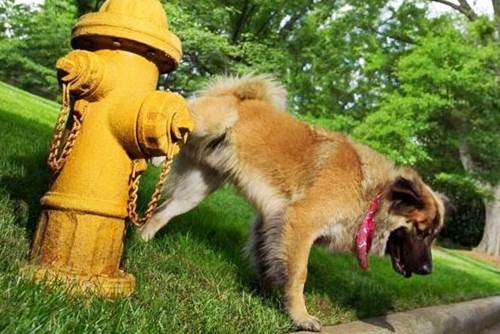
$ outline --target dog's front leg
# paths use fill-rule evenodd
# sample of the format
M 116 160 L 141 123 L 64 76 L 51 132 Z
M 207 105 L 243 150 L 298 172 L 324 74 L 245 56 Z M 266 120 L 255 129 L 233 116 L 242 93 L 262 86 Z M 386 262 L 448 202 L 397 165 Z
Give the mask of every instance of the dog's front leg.
M 308 314 L 305 303 L 303 291 L 305 282 L 307 277 L 307 267 L 310 250 L 314 242 L 314 238 L 307 226 L 302 226 L 297 222 L 292 222 L 286 227 L 285 238 L 288 277 L 284 287 L 284 294 L 287 310 L 298 330 L 316 331 L 320 331 L 321 325 L 317 318 Z
M 147 241 L 152 239 L 158 231 L 168 223 L 171 219 L 192 209 L 223 183 L 223 178 L 215 171 L 207 167 L 195 163 L 188 157 L 181 153 L 174 162 L 170 173 L 166 187 L 163 191 L 167 193 L 167 200 L 158 207 L 150 221 L 145 224 L 140 230 L 140 235 L 143 240 Z

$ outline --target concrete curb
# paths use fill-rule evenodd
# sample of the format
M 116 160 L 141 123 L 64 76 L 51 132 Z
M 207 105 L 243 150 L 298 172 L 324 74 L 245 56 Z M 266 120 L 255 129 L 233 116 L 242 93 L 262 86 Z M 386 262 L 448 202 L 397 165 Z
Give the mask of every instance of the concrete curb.
M 492 297 L 454 304 L 437 306 L 417 309 L 405 312 L 396 313 L 374 318 L 366 319 L 336 326 L 323 326 L 321 333 L 376 334 L 398 333 L 409 334 L 448 334 L 497 333 L 496 331 L 500 325 L 500 296 Z M 309 332 L 297 332 L 304 334 Z

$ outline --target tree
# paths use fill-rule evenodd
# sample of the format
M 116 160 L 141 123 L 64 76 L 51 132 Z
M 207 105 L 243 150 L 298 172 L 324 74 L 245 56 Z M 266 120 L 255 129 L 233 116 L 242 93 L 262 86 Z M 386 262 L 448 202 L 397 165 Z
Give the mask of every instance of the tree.
M 500 92 L 498 85 L 497 65 L 500 60 L 500 48 L 491 35 L 493 23 L 483 18 L 470 25 L 467 35 L 454 28 L 452 22 L 448 18 L 440 19 L 441 27 L 436 26 L 428 35 L 418 40 L 418 45 L 399 60 L 397 72 L 400 88 L 387 96 L 377 111 L 369 115 L 355 131 L 355 135 L 395 158 L 399 163 L 417 165 L 428 175 L 434 175 L 439 180 L 445 180 L 470 191 L 471 186 L 469 180 L 485 194 L 486 220 L 484 236 L 479 249 L 495 255 L 499 254 L 500 230 L 496 230 L 500 216 L 498 204 L 498 183 L 500 179 L 500 112 Z M 448 173 L 437 173 L 443 169 Z
M 56 60 L 70 50 L 69 39 L 75 11 L 74 6 L 68 2 L 52 0 L 46 0 L 41 7 L 37 9 L 8 0 L 0 6 L 4 12 L 4 27 L 3 32 L 5 36 L 0 42 L 0 78 L 5 81 L 37 94 L 54 99 L 59 95 L 57 82 L 54 67 Z
M 459 143 L 459 151 L 460 159 L 465 170 L 472 175 L 479 176 L 476 181 L 484 188 L 489 191 L 490 196 L 486 197 L 484 202 L 486 211 L 485 227 L 482 239 L 476 250 L 494 255 L 500 255 L 500 182 L 496 179 L 486 179 L 480 176 L 481 163 L 476 160 L 474 151 L 469 140 L 465 137 L 462 137 Z M 464 15 L 470 22 L 475 22 L 481 17 L 472 8 L 466 0 L 458 0 L 458 4 L 445 0 L 432 0 L 447 5 Z M 495 42 L 497 46 L 500 41 L 500 0 L 491 0 L 494 11 L 494 17 L 496 24 L 496 34 L 491 37 L 496 38 Z M 496 73 L 497 85 L 500 77 L 500 69 L 497 62 L 494 66 Z M 484 29 L 478 33 L 482 39 L 489 34 Z M 499 113 L 498 106 L 492 113 Z M 493 154 L 499 155 L 500 151 L 496 150 Z M 457 124 L 460 128 L 461 121 Z M 499 132 L 497 127 L 497 137 Z

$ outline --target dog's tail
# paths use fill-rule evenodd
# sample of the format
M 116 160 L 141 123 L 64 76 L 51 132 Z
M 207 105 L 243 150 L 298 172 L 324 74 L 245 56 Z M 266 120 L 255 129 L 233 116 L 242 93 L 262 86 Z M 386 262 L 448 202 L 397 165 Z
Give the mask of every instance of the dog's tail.
M 210 96 L 214 97 L 231 95 L 240 100 L 249 100 L 253 99 L 262 101 L 270 104 L 280 110 L 284 110 L 286 106 L 286 99 L 287 93 L 283 86 L 269 75 L 265 74 L 257 75 L 251 75 L 240 77 L 222 77 L 215 80 L 204 89 L 199 92 L 197 96 Z
M 268 75 L 248 75 L 241 77 L 225 77 L 219 78 L 214 81 L 205 88 L 195 93 L 194 97 L 189 100 L 189 109 L 195 125 L 191 138 L 201 139 L 206 143 L 214 141 L 215 142 L 224 137 L 228 130 L 231 129 L 239 118 L 238 107 L 239 102 L 247 100 L 259 100 L 267 103 L 279 110 L 284 110 L 286 102 L 286 91 L 281 84 L 274 80 Z M 203 146 L 198 142 L 197 146 Z

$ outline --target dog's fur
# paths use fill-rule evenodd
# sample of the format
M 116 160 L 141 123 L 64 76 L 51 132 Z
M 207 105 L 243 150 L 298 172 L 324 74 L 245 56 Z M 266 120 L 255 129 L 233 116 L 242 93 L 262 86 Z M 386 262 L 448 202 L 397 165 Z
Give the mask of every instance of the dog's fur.
M 320 240 L 334 250 L 353 251 L 355 234 L 371 202 L 379 192 L 383 196 L 376 218 L 376 227 L 371 253 L 381 255 L 387 251 L 393 258 L 394 269 L 406 276 L 416 273 L 425 274 L 431 271 L 430 245 L 443 224 L 444 208 L 442 199 L 429 188 L 412 169 L 398 168 L 384 156 L 338 133 L 330 133 L 316 129 L 297 120 L 285 111 L 286 91 L 269 77 L 260 75 L 240 78 L 222 78 L 189 100 L 189 108 L 196 126 L 189 141 L 175 161 L 166 189 L 167 199 L 141 231 L 143 239 L 148 240 L 174 217 L 191 209 L 226 181 L 234 184 L 255 208 L 257 212 L 247 250 L 262 281 L 282 289 L 289 314 L 298 328 L 319 331 L 319 321 L 307 313 L 303 295 L 310 249 L 315 241 Z

